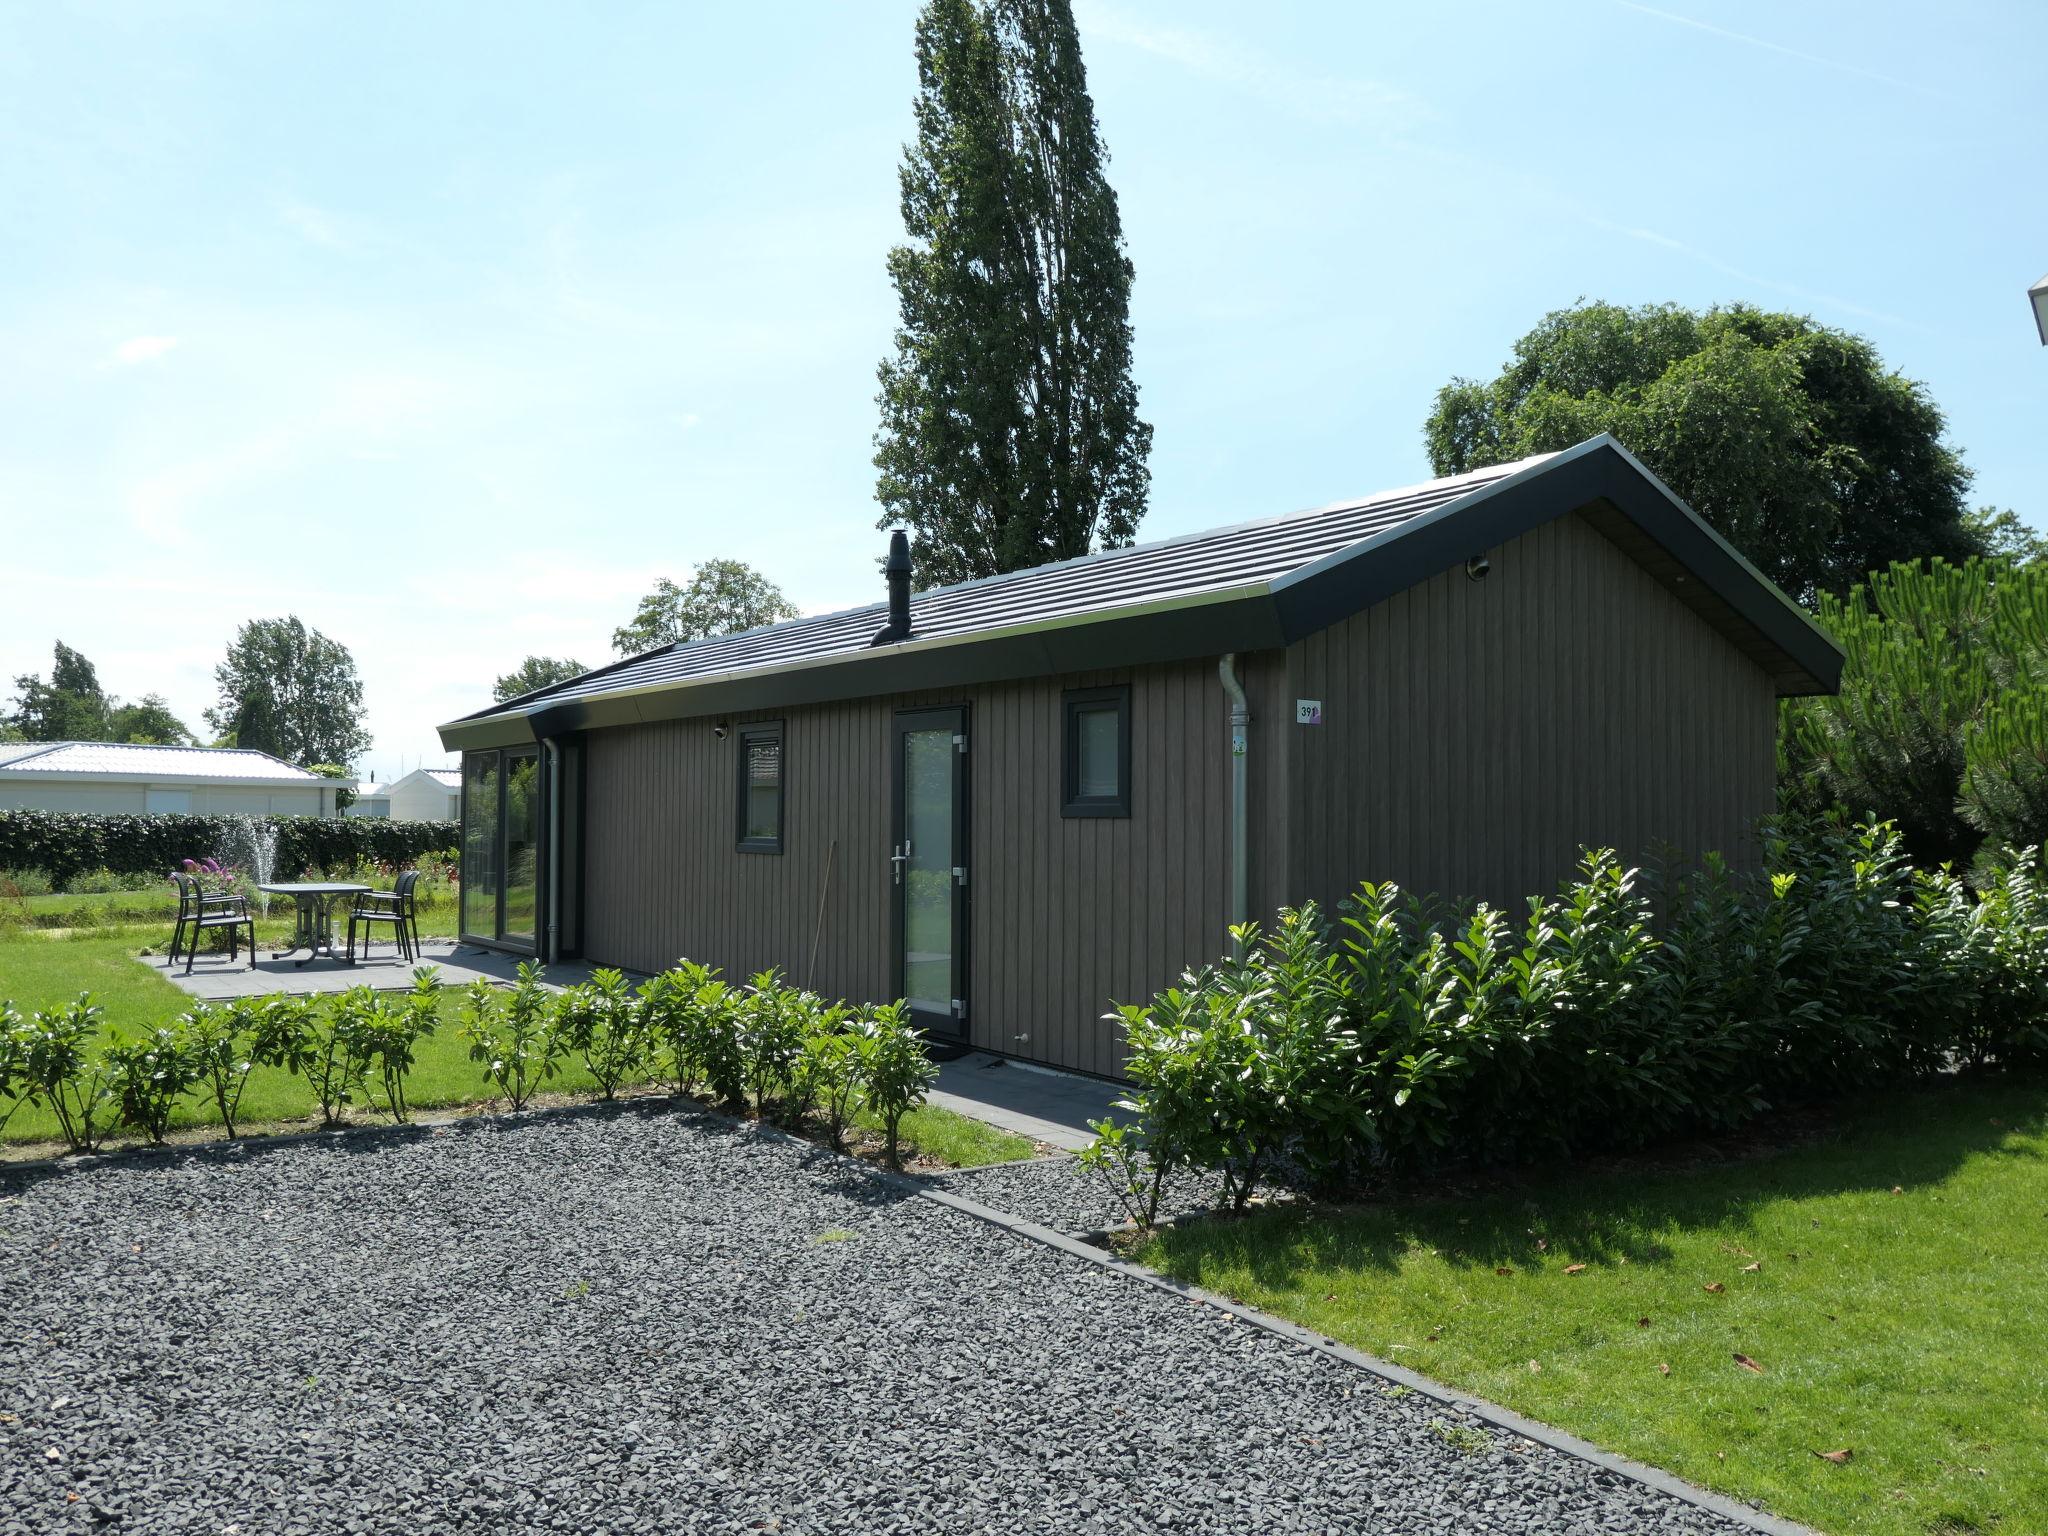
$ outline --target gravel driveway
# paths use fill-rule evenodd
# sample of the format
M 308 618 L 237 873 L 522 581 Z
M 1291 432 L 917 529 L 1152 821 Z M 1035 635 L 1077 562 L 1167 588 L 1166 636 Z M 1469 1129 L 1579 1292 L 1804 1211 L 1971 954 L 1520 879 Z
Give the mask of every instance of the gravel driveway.
M 1072 1532 L 1729 1533 L 1740 1527 L 1555 1451 L 1494 1433 L 1485 1444 L 1449 1410 L 1218 1312 L 1004 1232 L 837 1160 L 706 1117 L 641 1107 L 105 1162 L 55 1173 L 0 1173 L 0 1531 L 270 1532 Z

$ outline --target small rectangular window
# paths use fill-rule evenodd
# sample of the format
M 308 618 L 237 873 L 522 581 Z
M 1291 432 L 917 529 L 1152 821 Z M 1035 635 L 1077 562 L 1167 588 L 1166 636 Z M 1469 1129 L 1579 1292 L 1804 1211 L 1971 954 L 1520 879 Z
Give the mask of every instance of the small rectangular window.
M 1063 696 L 1063 816 L 1126 818 L 1130 815 L 1130 768 L 1129 687 L 1067 691 Z
M 783 730 L 780 723 L 744 726 L 739 731 L 739 848 L 743 851 L 778 853 L 782 852 L 783 820 Z

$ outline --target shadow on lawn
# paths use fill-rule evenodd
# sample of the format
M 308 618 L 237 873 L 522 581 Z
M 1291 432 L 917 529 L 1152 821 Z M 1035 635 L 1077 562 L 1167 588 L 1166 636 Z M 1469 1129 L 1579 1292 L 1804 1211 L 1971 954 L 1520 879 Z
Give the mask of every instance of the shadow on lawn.
M 1205 1265 L 1242 1266 L 1263 1285 L 1288 1289 L 1302 1273 L 1330 1267 L 1391 1272 L 1417 1247 L 1433 1250 L 1453 1267 L 1540 1270 L 1570 1264 L 1660 1266 L 1675 1257 L 1663 1238 L 1693 1229 L 1751 1231 L 1758 1208 L 1781 1201 L 1859 1192 L 1881 1194 L 1939 1183 L 1972 1157 L 1990 1155 L 2048 1165 L 2048 1153 L 2022 1139 L 2048 1137 L 2048 1077 L 1963 1077 L 1909 1090 L 1887 1091 L 1858 1107 L 1838 1110 L 1818 1135 L 1748 1157 L 1734 1141 L 1699 1147 L 1682 1165 L 1669 1149 L 1632 1159 L 1511 1170 L 1489 1191 L 1468 1180 L 1457 1191 L 1398 1192 L 1377 1203 L 1274 1207 L 1240 1219 L 1206 1220 L 1159 1233 L 1166 1268 L 1188 1274 Z

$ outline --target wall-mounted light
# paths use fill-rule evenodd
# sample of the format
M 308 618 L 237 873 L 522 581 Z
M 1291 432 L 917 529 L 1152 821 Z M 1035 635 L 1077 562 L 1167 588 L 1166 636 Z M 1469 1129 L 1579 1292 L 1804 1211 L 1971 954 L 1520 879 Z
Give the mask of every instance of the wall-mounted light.
M 1484 580 L 1490 571 L 1490 561 L 1485 555 L 1477 555 L 1468 559 L 1464 568 L 1468 579 L 1477 582 Z
M 724 722 L 717 722 L 712 729 L 716 739 L 723 740 L 728 736 L 729 730 L 728 724 Z

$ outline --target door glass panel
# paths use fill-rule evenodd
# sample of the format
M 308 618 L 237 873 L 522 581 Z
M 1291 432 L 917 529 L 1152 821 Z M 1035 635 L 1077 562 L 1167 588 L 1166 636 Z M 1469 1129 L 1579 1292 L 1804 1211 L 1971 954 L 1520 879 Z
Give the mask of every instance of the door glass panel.
M 903 823 L 910 850 L 904 869 L 903 914 L 905 995 L 912 1008 L 950 1015 L 953 983 L 954 837 L 955 750 L 950 729 L 910 730 L 903 734 Z
M 466 795 L 461 894 L 461 928 L 464 933 L 486 938 L 495 937 L 500 876 L 498 861 L 498 784 L 499 756 L 496 752 L 469 754 L 463 763 Z
M 537 755 L 508 756 L 505 768 L 506 781 L 504 843 L 505 897 L 502 939 L 532 943 L 536 928 L 538 856 L 539 766 Z

